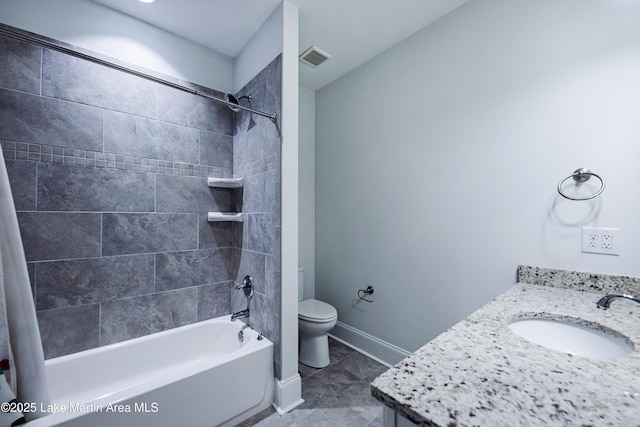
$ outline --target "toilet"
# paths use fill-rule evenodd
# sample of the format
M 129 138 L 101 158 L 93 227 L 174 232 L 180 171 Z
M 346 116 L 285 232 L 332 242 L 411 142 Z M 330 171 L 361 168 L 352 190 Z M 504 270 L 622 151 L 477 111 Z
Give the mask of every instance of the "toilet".
M 299 362 L 305 365 L 316 368 L 322 368 L 328 366 L 330 362 L 328 340 L 328 332 L 336 325 L 337 319 L 337 312 L 335 308 L 329 304 L 318 300 L 312 299 L 303 300 L 304 290 L 304 270 L 299 268 L 298 279 L 298 322 L 300 338 L 299 349 Z

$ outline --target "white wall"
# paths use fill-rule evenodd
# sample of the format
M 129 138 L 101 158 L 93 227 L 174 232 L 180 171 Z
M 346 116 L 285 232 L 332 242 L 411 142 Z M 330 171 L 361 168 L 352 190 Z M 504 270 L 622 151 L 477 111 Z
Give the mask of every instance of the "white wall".
M 278 120 L 282 135 L 282 229 L 281 233 L 282 255 L 282 278 L 281 347 L 281 375 L 276 384 L 275 405 L 279 413 L 287 412 L 304 402 L 301 397 L 301 378 L 298 372 L 298 312 L 297 301 L 298 261 L 298 178 L 299 99 L 298 54 L 299 11 L 296 6 L 285 0 L 280 8 L 282 12 L 282 52 L 283 64 L 282 87 L 282 117 Z
M 234 61 L 235 68 L 234 77 L 234 89 L 231 93 L 236 93 L 240 90 L 275 58 L 283 52 L 283 6 L 281 5 L 275 10 L 252 37 L 247 44 L 237 56 Z
M 0 22 L 77 46 L 181 79 L 225 92 L 233 90 L 233 60 L 224 55 L 140 21 L 93 2 L 84 0 L 0 0 Z
M 305 299 L 311 298 L 315 296 L 315 185 L 315 92 L 301 86 L 299 92 L 299 218 L 299 265 L 305 269 Z
M 498 0 L 472 1 L 373 60 L 316 93 L 316 297 L 336 306 L 341 322 L 411 352 L 513 285 L 518 264 L 593 272 L 640 276 L 640 170 L 637 166 L 640 153 L 640 2 L 595 0 Z M 607 189 L 599 198 L 586 202 L 571 202 L 557 196 L 557 182 L 578 167 L 589 167 L 607 180 Z M 621 255 L 617 257 L 580 253 L 582 226 L 621 227 Z M 375 287 L 372 304 L 357 302 L 356 291 L 369 283 Z

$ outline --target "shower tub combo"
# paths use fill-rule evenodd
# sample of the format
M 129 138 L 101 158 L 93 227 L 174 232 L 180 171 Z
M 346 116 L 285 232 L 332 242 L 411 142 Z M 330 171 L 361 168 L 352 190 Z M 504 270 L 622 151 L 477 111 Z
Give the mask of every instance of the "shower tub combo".
M 80 426 L 105 427 L 119 425 L 152 426 L 203 426 L 233 425 L 269 407 L 273 400 L 274 373 L 273 368 L 273 344 L 243 323 L 230 321 L 229 315 L 122 342 L 45 361 L 53 403 L 43 408 L 48 415 L 28 423 L 28 427 L 61 426 Z

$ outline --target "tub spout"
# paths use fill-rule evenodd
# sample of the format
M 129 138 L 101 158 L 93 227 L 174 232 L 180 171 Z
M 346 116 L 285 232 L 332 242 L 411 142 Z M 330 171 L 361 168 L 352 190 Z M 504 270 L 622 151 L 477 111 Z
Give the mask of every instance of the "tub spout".
M 248 318 L 250 315 L 249 309 L 247 307 L 247 309 L 237 312 L 233 313 L 231 316 L 231 321 L 235 321 L 235 320 L 244 318 Z

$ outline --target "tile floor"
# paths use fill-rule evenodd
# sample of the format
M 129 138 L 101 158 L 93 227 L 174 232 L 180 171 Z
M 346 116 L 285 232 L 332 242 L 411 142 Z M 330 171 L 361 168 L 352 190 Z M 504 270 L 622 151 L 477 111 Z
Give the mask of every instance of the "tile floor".
M 371 396 L 370 385 L 373 379 L 389 368 L 330 338 L 329 340 L 331 365 L 322 369 L 311 368 L 299 363 L 299 370 L 302 380 L 302 396 L 305 402 L 293 410 L 281 416 L 271 407 L 240 424 L 241 427 L 257 426 L 264 427 L 279 426 L 312 427 L 330 426 L 353 427 L 375 427 L 382 426 L 382 404 Z

